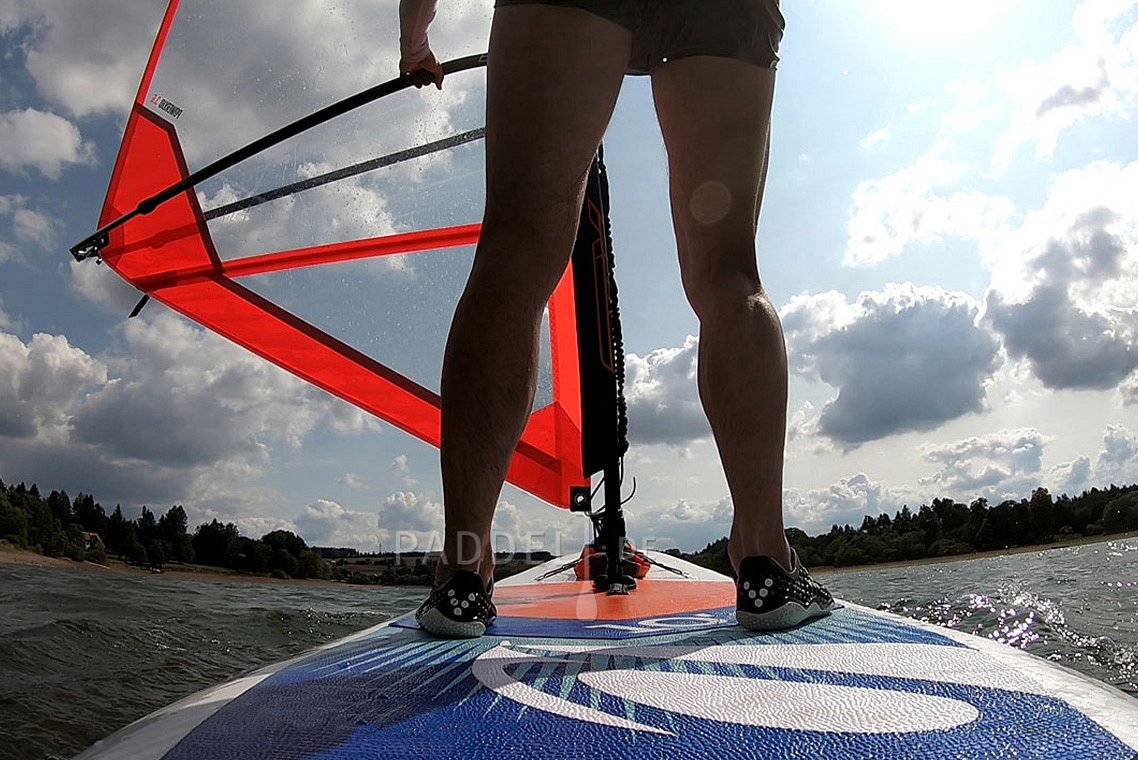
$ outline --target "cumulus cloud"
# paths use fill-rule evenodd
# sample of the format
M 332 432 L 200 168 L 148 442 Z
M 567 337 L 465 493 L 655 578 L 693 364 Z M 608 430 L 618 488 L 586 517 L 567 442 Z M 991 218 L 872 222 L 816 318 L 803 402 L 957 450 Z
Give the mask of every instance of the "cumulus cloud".
M 1056 492 L 1075 494 L 1093 486 L 1101 486 L 1109 484 L 1126 485 L 1133 483 L 1138 472 L 1138 436 L 1123 425 L 1112 424 L 1107 426 L 1102 439 L 1102 447 L 1095 456 L 1081 456 L 1053 467 L 1050 473 L 1049 483 Z
M 338 481 L 340 484 L 345 486 L 354 490 L 367 490 L 369 487 L 366 482 L 355 473 L 347 472 Z
M 877 179 L 860 183 L 853 195 L 853 207 L 848 224 L 848 242 L 843 262 L 846 266 L 861 266 L 879 263 L 900 254 L 911 243 L 928 244 L 947 237 L 982 239 L 1007 221 L 1015 211 L 1011 200 L 972 190 L 947 190 L 953 186 L 960 186 L 969 171 L 967 165 L 952 162 L 931 154 L 923 157 L 914 165 Z
M 10 235 L 17 245 L 7 242 L 0 238 L 0 263 L 19 258 L 21 249 L 30 245 L 47 248 L 53 245 L 56 238 L 53 224 L 45 214 L 29 207 L 27 197 L 20 195 L 0 195 L 0 220 L 10 225 L 10 232 L 4 236 Z
M 860 524 L 864 516 L 897 512 L 903 505 L 919 501 L 919 497 L 909 489 L 891 487 L 874 481 L 864 473 L 858 473 L 825 487 L 806 490 L 792 488 L 784 490 L 784 505 L 788 527 L 797 527 L 809 533 L 825 532 L 833 525 Z
M 838 389 L 838 395 L 821 409 L 817 429 L 822 435 L 849 447 L 897 433 L 932 429 L 947 421 L 985 409 L 985 383 L 1000 365 L 999 346 L 993 335 L 975 323 L 979 305 L 965 294 L 907 285 L 888 285 L 883 291 L 862 293 L 853 304 L 836 292 L 794 297 L 781 312 L 793 372 L 809 379 L 820 380 Z
M 97 265 L 90 261 L 78 262 L 73 260 L 69 262 L 70 268 L 70 284 L 72 289 L 89 300 L 119 315 L 127 315 L 143 295 L 106 266 Z
M 418 484 L 418 480 L 414 476 L 411 471 L 408 458 L 406 454 L 399 454 L 390 464 L 389 471 L 394 475 L 402 480 L 404 485 L 408 487 L 413 487 Z
M 83 140 L 77 127 L 64 118 L 52 113 L 27 108 L 0 114 L 0 168 L 15 173 L 26 168 L 34 168 L 48 178 L 58 179 L 66 165 L 92 163 L 94 158 L 94 147 L 92 143 Z
M 296 446 L 327 414 L 331 406 L 341 403 L 215 336 L 192 327 L 177 318 L 162 315 L 151 321 L 131 320 L 122 328 L 131 358 L 115 362 L 124 374 L 86 399 L 75 410 L 72 426 L 76 436 L 116 456 L 160 462 L 172 466 L 195 466 L 238 455 L 260 457 L 270 439 Z
M 879 149 L 889 142 L 892 132 L 892 125 L 886 125 L 886 126 L 876 130 L 865 136 L 859 143 L 861 150 L 870 151 Z
M 390 494 L 379 507 L 378 515 L 379 527 L 390 532 L 405 531 L 429 539 L 424 543 L 430 543 L 431 539 L 438 542 L 443 526 L 443 504 L 428 495 L 409 491 L 403 491 Z
M 26 345 L 15 335 L 0 333 L 0 437 L 25 440 L 39 438 L 57 440 L 64 437 L 76 399 L 90 388 L 104 385 L 107 380 L 107 369 L 105 365 L 69 343 L 65 337 L 37 334 Z
M 1092 463 L 1090 457 L 1081 456 L 1073 460 L 1057 465 L 1051 469 L 1048 482 L 1054 492 L 1058 493 L 1075 494 L 1082 492 L 1091 482 L 1092 472 Z
M 36 335 L 26 345 L 16 336 L 0 333 L 0 463 L 6 471 L 20 472 L 32 479 L 58 480 L 58 462 L 68 462 L 65 487 L 80 487 L 126 503 L 183 503 L 190 507 L 208 501 L 229 506 L 231 512 L 254 513 L 280 496 L 247 485 L 260 476 L 276 445 L 299 446 L 306 435 L 321 426 L 344 425 L 349 417 L 359 418 L 356 429 L 364 428 L 363 414 L 258 359 L 169 315 L 150 320 L 132 320 L 123 327 L 123 345 L 102 357 L 92 357 L 60 336 Z
M 999 241 L 1017 214 L 1009 199 L 978 190 L 1004 175 L 1025 146 L 1034 146 L 1034 161 L 1050 161 L 1062 136 L 1078 124 L 1092 119 L 1125 121 L 1138 101 L 1138 25 L 1127 0 L 1085 0 L 1075 8 L 1071 23 L 1076 41 L 1043 60 L 1027 60 L 994 73 L 986 82 L 963 79 L 952 82 L 944 97 L 909 107 L 907 118 L 872 133 L 861 141 L 863 150 L 871 150 L 887 136 L 915 127 L 929 131 L 927 152 L 912 164 L 880 178 L 862 182 L 855 191 L 848 227 L 848 243 L 843 262 L 848 266 L 873 265 L 900 254 L 911 244 L 928 244 L 948 237 L 976 241 L 993 256 L 1000 255 Z M 932 110 L 939 116 L 930 123 L 926 118 Z
M 1131 483 L 1135 478 L 1136 465 L 1138 465 L 1138 435 L 1121 425 L 1109 425 L 1103 437 L 1103 447 L 1095 461 L 1096 473 L 1102 480 L 1118 483 Z
M 1058 176 L 1043 207 L 1028 218 L 994 268 L 992 285 L 987 293 L 985 321 L 1000 334 L 1010 357 L 1024 360 L 1044 386 L 1053 389 L 1111 389 L 1132 387 L 1138 364 L 1138 161 L 1127 166 L 1099 163 Z
M 147 0 L 103 0 L 98 3 L 62 4 L 45 0 L 21 0 L 9 6 L 4 14 L 8 29 L 24 33 L 20 42 L 26 53 L 26 65 L 41 95 L 78 117 L 109 111 L 125 112 L 130 105 L 165 5 Z
M 919 479 L 921 485 L 935 488 L 939 493 L 956 495 L 965 498 L 980 495 L 989 497 L 1023 493 L 1038 485 L 1046 439 L 1039 431 L 1033 428 L 1007 430 L 944 444 L 927 445 L 921 450 L 922 459 L 939 465 L 940 469 L 931 476 Z
M 383 548 L 389 550 L 393 547 L 384 543 L 390 538 L 389 533 L 380 529 L 379 518 L 375 511 L 346 509 L 337 502 L 327 499 L 319 499 L 307 505 L 294 520 L 298 532 L 310 546 L 352 547 L 366 551 L 377 551 Z
M 1138 26 L 1131 13 L 1132 3 L 1118 0 L 1085 0 L 1075 9 L 1071 23 L 1078 41 L 1042 61 L 1027 61 L 996 77 L 992 96 L 1008 104 L 1011 114 L 1006 127 L 997 140 L 993 164 L 998 170 L 1006 168 L 1022 146 L 1034 144 L 1036 159 L 1051 158 L 1062 134 L 1086 119 L 1104 116 L 1125 118 L 1138 97 Z
M 628 403 L 630 423 L 630 437 L 637 443 L 653 444 L 662 443 L 682 448 L 694 441 L 710 435 L 710 429 L 698 397 L 697 376 L 698 338 L 688 335 L 682 346 L 657 349 L 643 356 L 628 354 L 626 358 L 626 396 Z

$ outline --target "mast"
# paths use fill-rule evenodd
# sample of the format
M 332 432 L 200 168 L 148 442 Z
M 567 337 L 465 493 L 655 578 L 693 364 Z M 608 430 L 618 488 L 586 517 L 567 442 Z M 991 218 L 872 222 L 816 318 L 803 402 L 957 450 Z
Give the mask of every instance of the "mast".
M 625 594 L 636 586 L 636 580 L 625 571 L 624 562 L 627 531 L 622 506 L 623 457 L 629 446 L 627 435 L 627 408 L 624 396 L 624 354 L 613 259 L 608 184 L 601 147 L 590 168 L 571 264 L 574 278 L 582 404 L 582 449 L 585 478 L 601 472 L 603 479 L 602 503 L 594 508 L 595 492 L 587 487 L 573 490 L 570 501 L 572 510 L 587 513 L 594 524 L 594 548 L 606 554 L 606 572 L 594 578 L 594 586 L 611 594 Z

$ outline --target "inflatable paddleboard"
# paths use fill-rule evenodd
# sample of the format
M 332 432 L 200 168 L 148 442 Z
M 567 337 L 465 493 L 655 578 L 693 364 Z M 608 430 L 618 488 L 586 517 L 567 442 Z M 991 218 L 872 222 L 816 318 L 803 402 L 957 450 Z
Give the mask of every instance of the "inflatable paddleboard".
M 574 576 L 570 558 L 554 561 L 498 583 L 494 596 L 500 616 L 484 638 L 444 641 L 419 630 L 410 614 L 178 702 L 132 724 L 80 754 L 81 760 L 269 759 L 461 758 L 1055 758 L 1132 759 L 1138 756 L 1138 701 L 1107 685 L 999 643 L 849 604 L 791 631 L 769 634 L 749 633 L 734 622 L 734 584 L 723 576 L 663 554 L 647 553 L 657 564 L 628 596 L 607 596 Z

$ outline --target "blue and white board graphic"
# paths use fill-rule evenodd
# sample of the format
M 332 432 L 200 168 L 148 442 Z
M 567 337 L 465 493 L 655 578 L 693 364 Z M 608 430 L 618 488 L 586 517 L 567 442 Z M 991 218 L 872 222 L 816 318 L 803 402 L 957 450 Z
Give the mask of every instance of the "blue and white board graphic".
M 496 591 L 501 616 L 488 635 L 478 640 L 438 640 L 417 629 L 407 616 L 176 704 L 138 722 L 83 753 L 82 759 L 317 758 L 343 760 L 380 757 L 547 758 L 749 757 L 754 758 L 1135 758 L 1138 754 L 1138 701 L 1101 683 L 994 642 L 851 605 L 797 629 L 775 634 L 754 634 L 733 625 L 730 580 L 662 554 L 655 559 L 685 571 L 685 578 L 654 570 L 629 597 L 606 597 L 566 574 L 535 580 L 560 560 L 500 583 Z M 543 594 L 550 617 L 539 616 Z

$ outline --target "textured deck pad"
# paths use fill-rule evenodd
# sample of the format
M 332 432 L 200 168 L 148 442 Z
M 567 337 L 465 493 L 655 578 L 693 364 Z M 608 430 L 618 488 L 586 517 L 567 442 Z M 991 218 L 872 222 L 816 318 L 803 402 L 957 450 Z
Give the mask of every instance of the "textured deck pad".
M 946 636 L 851 607 L 791 632 L 759 636 L 722 624 L 723 608 L 718 605 L 701 610 L 681 609 L 683 617 L 715 619 L 708 629 L 630 638 L 509 637 L 496 633 L 473 641 L 440 641 L 414 629 L 392 627 L 317 653 L 279 671 L 221 708 L 180 742 L 166 757 L 191 759 L 233 757 L 249 758 L 500 757 L 827 757 L 1018 757 L 1133 758 L 1134 750 L 1063 701 L 1049 695 L 1021 671 Z M 648 617 L 639 614 L 622 622 L 641 628 Z M 525 617 L 511 614 L 512 627 Z

